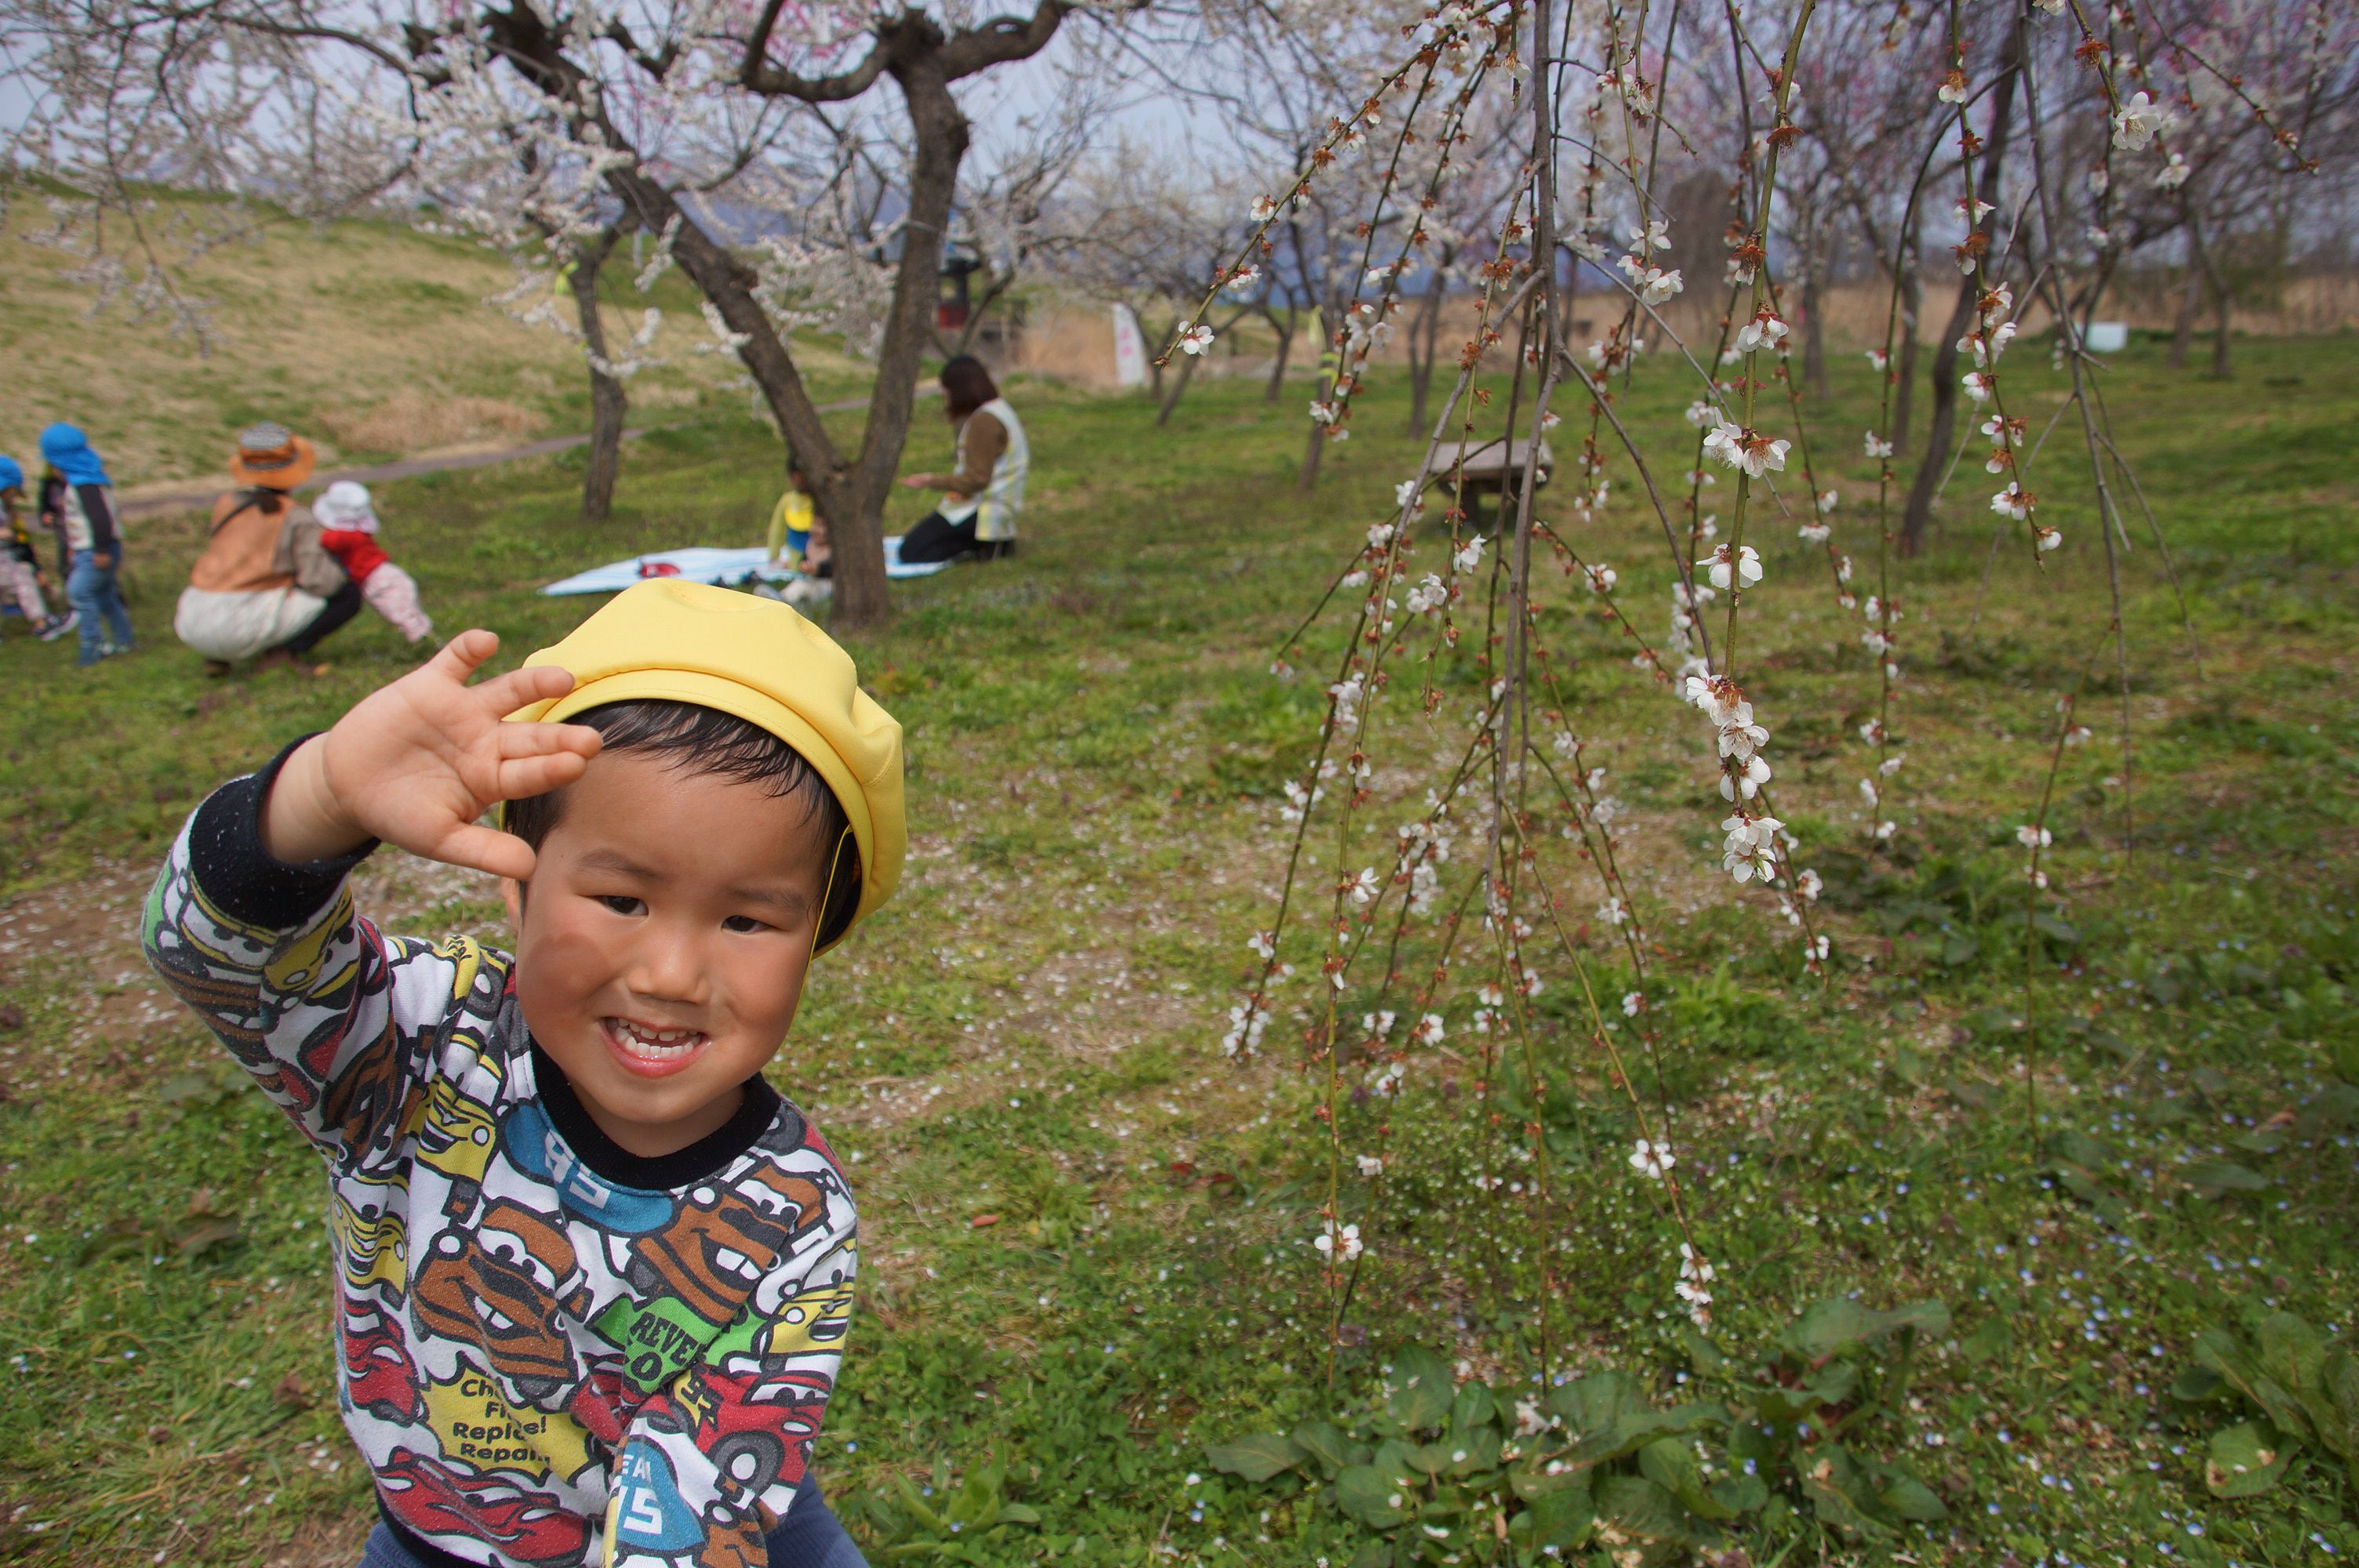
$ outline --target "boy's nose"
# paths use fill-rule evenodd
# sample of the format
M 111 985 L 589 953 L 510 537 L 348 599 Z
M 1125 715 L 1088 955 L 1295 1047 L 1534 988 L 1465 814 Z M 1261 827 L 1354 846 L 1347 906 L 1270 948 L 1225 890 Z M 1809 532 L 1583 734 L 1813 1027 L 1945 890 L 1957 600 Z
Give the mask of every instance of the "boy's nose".
M 655 1000 L 701 1005 L 705 1000 L 707 969 L 700 944 L 690 933 L 658 928 L 648 930 L 636 948 L 627 983 L 635 993 Z

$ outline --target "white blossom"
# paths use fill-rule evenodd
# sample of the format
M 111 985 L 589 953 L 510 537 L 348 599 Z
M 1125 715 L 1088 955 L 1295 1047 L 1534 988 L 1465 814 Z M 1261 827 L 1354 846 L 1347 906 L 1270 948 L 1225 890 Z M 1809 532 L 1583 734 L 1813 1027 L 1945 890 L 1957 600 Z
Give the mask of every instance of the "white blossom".
M 2169 127 L 2170 116 L 2147 92 L 2138 91 L 2114 113 L 2113 143 L 2115 147 L 2126 151 L 2140 151 L 2158 135 Z
M 1353 1223 L 1338 1227 L 1330 1220 L 1323 1230 L 1313 1238 L 1312 1245 L 1323 1256 L 1336 1262 L 1350 1262 L 1360 1257 L 1364 1249 L 1360 1238 L 1359 1227 Z
M 1788 324 L 1766 308 L 1739 330 L 1734 341 L 1737 351 L 1745 353 L 1765 347 L 1776 350 L 1788 331 Z
M 1714 588 L 1727 589 L 1736 583 L 1750 585 L 1761 581 L 1763 573 L 1757 551 L 1751 546 L 1739 546 L 1733 557 L 1729 546 L 1723 545 L 1716 546 L 1709 557 L 1697 563 L 1700 568 L 1708 568 L 1710 581 Z
M 1676 1165 L 1677 1161 L 1669 1145 L 1642 1138 L 1637 1140 L 1629 1162 L 1634 1169 L 1651 1179 L 1660 1180 Z
M 1766 883 L 1776 878 L 1776 833 L 1784 826 L 1778 819 L 1768 816 L 1751 818 L 1733 815 L 1721 824 L 1726 838 L 1723 846 L 1723 866 L 1740 884 L 1756 877 Z

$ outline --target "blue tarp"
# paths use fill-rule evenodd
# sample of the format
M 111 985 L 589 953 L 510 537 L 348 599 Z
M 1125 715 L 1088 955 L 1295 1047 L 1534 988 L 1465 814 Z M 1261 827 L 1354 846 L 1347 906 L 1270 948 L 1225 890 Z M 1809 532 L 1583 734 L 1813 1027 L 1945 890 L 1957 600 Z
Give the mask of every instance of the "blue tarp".
M 703 583 L 739 586 L 755 581 L 790 582 L 800 574 L 771 567 L 764 547 L 725 548 L 698 546 L 658 552 L 592 568 L 548 585 L 541 591 L 545 597 L 617 592 L 650 577 L 673 577 Z M 901 535 L 883 539 L 887 576 L 892 579 L 922 577 L 941 570 L 949 562 L 903 565 L 897 557 Z M 653 568 L 673 567 L 671 572 Z

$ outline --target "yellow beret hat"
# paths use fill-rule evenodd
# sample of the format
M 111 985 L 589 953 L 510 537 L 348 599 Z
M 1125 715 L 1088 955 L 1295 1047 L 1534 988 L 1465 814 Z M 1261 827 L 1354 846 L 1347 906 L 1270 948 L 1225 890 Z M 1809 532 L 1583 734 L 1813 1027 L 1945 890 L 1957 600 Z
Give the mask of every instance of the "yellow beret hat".
M 860 688 L 853 659 L 821 629 L 784 603 L 714 586 L 658 579 L 627 588 L 557 644 L 532 654 L 526 665 L 556 665 L 573 675 L 576 685 L 566 696 L 526 707 L 508 716 L 512 721 L 559 722 L 595 707 L 625 700 L 671 700 L 718 709 L 752 723 L 784 741 L 814 767 L 842 806 L 859 849 L 863 883 L 853 925 L 884 903 L 896 887 L 906 852 L 900 724 Z

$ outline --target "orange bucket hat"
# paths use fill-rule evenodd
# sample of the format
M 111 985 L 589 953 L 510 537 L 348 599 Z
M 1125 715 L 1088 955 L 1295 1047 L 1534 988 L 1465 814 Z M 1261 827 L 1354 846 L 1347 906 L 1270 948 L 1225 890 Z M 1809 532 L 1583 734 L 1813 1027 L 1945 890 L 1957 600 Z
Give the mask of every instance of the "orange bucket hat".
M 233 478 L 247 485 L 285 492 L 293 490 L 310 479 L 317 464 L 314 445 L 277 424 L 265 422 L 242 431 L 228 468 Z

